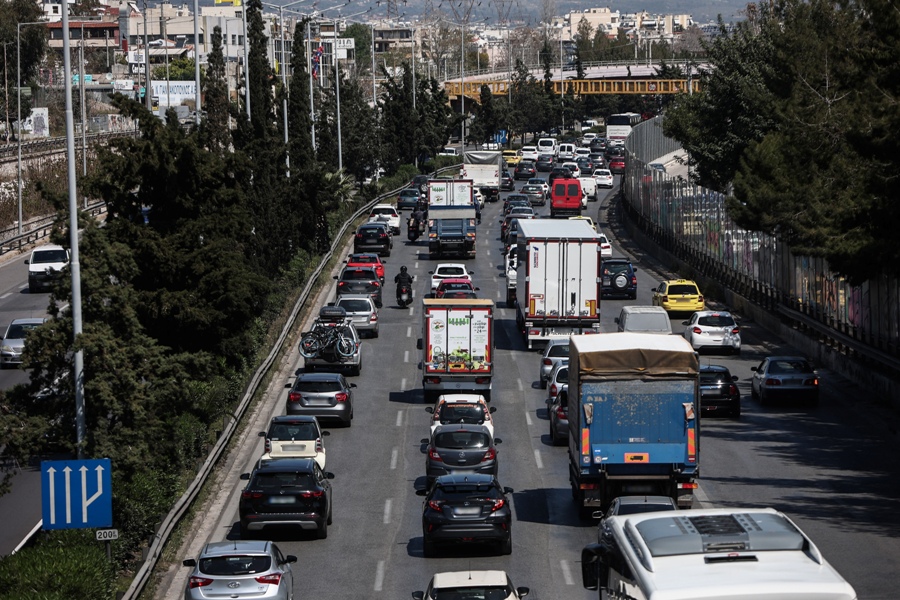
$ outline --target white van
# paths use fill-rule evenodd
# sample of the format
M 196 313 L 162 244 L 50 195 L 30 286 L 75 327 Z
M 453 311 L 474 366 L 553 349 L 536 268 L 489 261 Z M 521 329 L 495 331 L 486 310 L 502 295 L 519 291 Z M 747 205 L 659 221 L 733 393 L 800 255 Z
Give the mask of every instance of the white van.
M 618 332 L 627 332 L 666 335 L 672 334 L 672 328 L 667 312 L 660 306 L 626 306 L 621 309 L 620 315 L 615 320 Z
M 598 198 L 596 181 L 592 175 L 582 176 L 578 178 L 581 183 L 583 195 L 589 201 L 596 201 Z
M 557 140 L 554 138 L 539 138 L 537 146 L 538 152 L 541 154 L 550 154 L 554 156 L 558 155 L 558 149 Z
M 627 598 L 638 600 L 695 600 L 699 598 L 722 600 L 782 600 L 786 598 L 802 598 L 806 600 L 856 600 L 857 596 L 851 585 L 828 563 L 809 537 L 784 514 L 770 508 L 730 508 L 726 509 L 699 509 L 612 516 L 605 519 L 599 533 L 598 543 L 589 545 L 582 550 L 582 578 L 584 588 L 598 591 L 598 597 Z
M 575 155 L 575 145 L 570 143 L 564 143 L 559 145 L 557 153 L 557 157 L 560 162 L 573 160 Z
M 34 248 L 29 259 L 24 262 L 28 265 L 28 285 L 30 293 L 48 290 L 52 287 L 53 281 L 62 275 L 62 269 L 69 264 L 69 253 L 64 247 L 49 244 Z

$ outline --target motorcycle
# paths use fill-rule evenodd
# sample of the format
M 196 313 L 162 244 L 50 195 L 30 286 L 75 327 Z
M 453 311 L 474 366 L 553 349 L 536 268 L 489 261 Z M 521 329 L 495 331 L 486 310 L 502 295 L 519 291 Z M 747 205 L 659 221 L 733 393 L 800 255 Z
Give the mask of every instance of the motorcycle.
M 402 309 L 409 305 L 412 301 L 412 291 L 410 286 L 406 285 L 401 285 L 398 290 L 397 295 L 397 300 L 398 304 Z
M 421 234 L 421 228 L 419 223 L 417 219 L 410 217 L 408 220 L 408 240 L 412 242 L 416 241 Z

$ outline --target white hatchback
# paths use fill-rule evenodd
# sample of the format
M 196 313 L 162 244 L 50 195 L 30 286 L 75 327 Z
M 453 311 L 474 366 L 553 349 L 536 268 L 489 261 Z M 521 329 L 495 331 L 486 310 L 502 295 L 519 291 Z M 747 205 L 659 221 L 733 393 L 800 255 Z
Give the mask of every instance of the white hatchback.
M 390 204 L 377 204 L 372 209 L 369 216 L 369 222 L 378 221 L 386 221 L 390 227 L 394 235 L 400 234 L 400 218 L 399 214 L 394 206 Z
M 478 599 L 518 600 L 528 595 L 531 590 L 527 587 L 515 587 L 505 571 L 495 570 L 466 570 L 468 571 L 435 573 L 426 590 L 413 592 L 411 597 L 415 600 L 431 600 L 437 598 L 453 598 Z
M 538 150 L 536 146 L 523 146 L 521 149 L 521 157 L 523 161 L 528 160 L 533 162 L 537 162 L 538 156 Z
M 467 270 L 466 265 L 458 263 L 441 263 L 436 266 L 435 271 L 430 271 L 431 279 L 431 286 L 430 291 L 434 293 L 442 280 L 446 278 L 463 279 L 467 279 L 471 281 L 471 276 L 473 273 Z
M 569 169 L 572 174 L 572 177 L 577 178 L 581 176 L 581 170 L 578 164 L 574 162 L 566 161 L 561 164 L 561 166 Z
M 729 350 L 732 354 L 740 354 L 741 346 L 740 328 L 731 314 L 724 311 L 699 311 L 692 314 L 689 320 L 682 323 L 685 327 L 683 336 L 692 346 L 696 350 L 708 348 Z
M 483 396 L 478 394 L 447 394 L 439 397 L 434 407 L 426 407 L 426 411 L 432 414 L 431 429 L 432 435 L 438 426 L 450 424 L 477 424 L 484 425 L 494 436 L 494 423 L 491 415 L 496 411 L 496 407 L 489 406 Z
M 610 170 L 606 169 L 595 169 L 593 174 L 597 187 L 613 188 L 614 183 L 614 178 Z
M 600 239 L 599 243 L 600 245 L 600 254 L 602 258 L 612 257 L 612 247 L 606 235 L 602 233 L 598 234 L 598 236 Z

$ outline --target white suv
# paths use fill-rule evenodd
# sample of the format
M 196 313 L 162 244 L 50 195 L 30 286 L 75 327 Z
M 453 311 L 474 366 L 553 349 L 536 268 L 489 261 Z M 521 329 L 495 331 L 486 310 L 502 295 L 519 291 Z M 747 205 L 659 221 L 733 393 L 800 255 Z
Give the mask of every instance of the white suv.
M 28 284 L 30 293 L 46 290 L 50 289 L 54 280 L 60 277 L 62 269 L 69 264 L 69 252 L 64 248 L 57 245 L 44 245 L 34 249 L 29 260 L 25 260 L 28 267 Z
M 461 279 L 467 279 L 471 281 L 471 276 L 473 273 L 467 270 L 466 265 L 454 263 L 439 263 L 436 267 L 434 271 L 430 271 L 431 279 L 431 293 L 435 293 L 442 279 L 448 278 Z
M 387 221 L 394 235 L 400 234 L 400 218 L 399 214 L 394 206 L 390 204 L 377 204 L 372 209 L 369 216 L 369 221 Z

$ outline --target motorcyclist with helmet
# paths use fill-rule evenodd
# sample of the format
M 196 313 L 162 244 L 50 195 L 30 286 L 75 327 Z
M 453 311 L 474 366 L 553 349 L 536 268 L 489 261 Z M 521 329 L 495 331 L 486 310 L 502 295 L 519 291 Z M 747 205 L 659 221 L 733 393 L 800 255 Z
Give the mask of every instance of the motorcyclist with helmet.
M 406 266 L 401 266 L 400 273 L 395 276 L 394 280 L 396 284 L 396 292 L 398 304 L 402 304 L 400 298 L 401 294 L 401 290 L 405 285 L 409 290 L 409 297 L 412 298 L 412 290 L 413 276 L 409 274 Z

